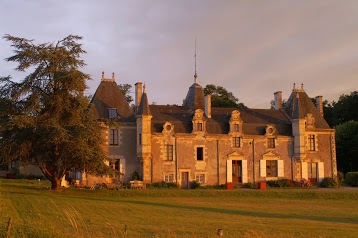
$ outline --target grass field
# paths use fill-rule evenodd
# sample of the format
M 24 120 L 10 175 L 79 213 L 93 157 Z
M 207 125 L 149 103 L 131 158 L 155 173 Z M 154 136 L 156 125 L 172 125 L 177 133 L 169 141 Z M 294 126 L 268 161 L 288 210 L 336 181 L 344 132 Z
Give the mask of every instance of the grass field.
M 190 237 L 219 237 L 215 234 L 219 228 L 224 230 L 224 237 L 358 237 L 358 189 L 269 189 L 264 191 L 256 190 L 240 189 L 231 191 L 223 190 L 181 190 L 177 189 L 139 190 L 82 190 L 70 189 L 60 192 L 49 191 L 45 182 L 39 183 L 35 180 L 0 180 L 0 237 L 5 237 L 8 219 L 12 217 L 11 237 Z

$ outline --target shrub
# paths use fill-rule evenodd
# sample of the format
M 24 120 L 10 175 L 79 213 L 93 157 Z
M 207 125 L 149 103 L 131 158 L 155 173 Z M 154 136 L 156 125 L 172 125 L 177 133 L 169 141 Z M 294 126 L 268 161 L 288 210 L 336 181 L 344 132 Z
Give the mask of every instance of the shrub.
M 344 180 L 346 185 L 353 186 L 353 187 L 358 186 L 358 172 L 348 172 L 345 176 L 345 180 Z
M 334 188 L 339 187 L 339 184 L 337 180 L 331 177 L 325 177 L 319 185 L 321 186 L 319 187 L 326 188 Z
M 249 182 L 247 183 L 242 184 L 242 188 L 257 188 L 257 185 L 258 184 Z
M 288 179 L 279 179 L 277 180 L 272 180 L 266 181 L 267 186 L 270 187 L 282 187 L 280 188 L 287 187 L 285 188 L 289 187 L 293 187 L 297 186 L 296 182 L 293 181 Z
M 135 170 L 131 176 L 131 180 L 140 180 L 140 176 L 138 172 L 136 171 Z
M 222 184 L 218 185 L 212 185 L 200 186 L 201 189 L 226 189 L 226 184 Z
M 300 179 L 297 183 L 298 186 L 303 187 L 311 187 L 311 185 L 312 185 L 310 180 L 302 178 L 303 179 Z
M 190 185 L 190 188 L 193 189 L 199 188 L 201 185 L 201 184 L 194 180 L 193 180 Z
M 337 176 L 338 181 L 339 185 L 342 185 L 344 182 L 344 173 L 340 171 L 338 171 Z
M 178 184 L 171 182 L 172 183 L 167 183 L 163 181 L 159 182 L 157 182 L 149 184 L 146 184 L 146 188 L 178 188 Z

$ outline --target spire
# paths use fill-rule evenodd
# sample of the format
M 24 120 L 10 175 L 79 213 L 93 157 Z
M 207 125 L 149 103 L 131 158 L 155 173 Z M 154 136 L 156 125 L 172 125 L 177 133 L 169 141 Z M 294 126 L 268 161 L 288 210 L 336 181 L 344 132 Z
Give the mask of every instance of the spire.
M 137 113 L 137 115 L 151 115 L 150 108 L 148 101 L 147 95 L 146 92 L 146 87 L 144 83 L 143 89 L 143 93 L 141 99 L 141 100 Z
M 196 61 L 196 44 L 197 40 L 195 37 L 195 56 L 194 54 L 195 62 L 195 68 L 194 81 L 195 85 L 197 82 L 197 76 Z

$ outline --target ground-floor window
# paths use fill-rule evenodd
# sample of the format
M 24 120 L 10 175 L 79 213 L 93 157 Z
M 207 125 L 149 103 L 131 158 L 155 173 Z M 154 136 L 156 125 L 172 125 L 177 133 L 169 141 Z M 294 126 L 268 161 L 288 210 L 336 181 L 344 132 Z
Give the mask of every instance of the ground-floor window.
M 198 183 L 205 183 L 205 174 L 196 174 L 195 179 Z
M 164 176 L 164 181 L 168 183 L 170 183 L 174 182 L 174 174 L 167 174 L 165 175 Z
M 277 168 L 277 160 L 266 160 L 266 177 L 275 177 L 279 176 L 277 174 L 278 169 Z

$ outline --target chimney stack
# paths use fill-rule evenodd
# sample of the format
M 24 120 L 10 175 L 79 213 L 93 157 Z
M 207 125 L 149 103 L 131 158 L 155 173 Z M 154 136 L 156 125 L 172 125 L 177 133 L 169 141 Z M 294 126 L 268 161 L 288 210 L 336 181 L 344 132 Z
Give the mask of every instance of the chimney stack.
M 207 118 L 211 118 L 211 94 L 209 94 L 205 96 L 205 114 Z
M 323 98 L 322 96 L 318 96 L 314 99 L 316 99 L 316 107 L 320 113 L 322 117 L 323 115 L 324 117 L 323 106 Z
M 282 108 L 282 91 L 278 91 L 274 93 L 274 108 L 277 110 Z
M 142 93 L 142 82 L 137 82 L 135 85 L 135 111 L 137 112 L 141 101 Z

